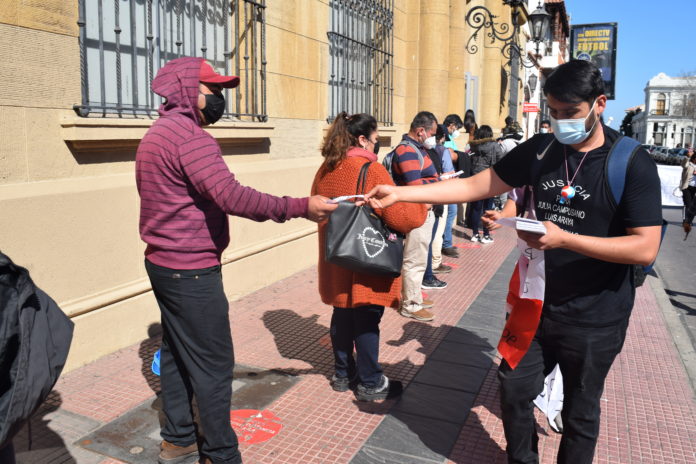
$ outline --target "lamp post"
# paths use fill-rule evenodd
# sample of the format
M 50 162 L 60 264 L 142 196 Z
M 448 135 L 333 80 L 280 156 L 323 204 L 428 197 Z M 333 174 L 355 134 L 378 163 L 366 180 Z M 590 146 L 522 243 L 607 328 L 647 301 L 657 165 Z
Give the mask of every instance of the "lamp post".
M 477 6 L 470 9 L 465 18 L 466 24 L 474 30 L 467 43 L 466 48 L 468 53 L 473 54 L 477 53 L 479 48 L 476 43 L 479 33 L 483 29 L 490 40 L 490 46 L 484 43 L 484 47 L 491 47 L 496 48 L 496 42 L 501 43 L 500 51 L 510 67 L 511 83 L 510 81 L 509 115 L 515 119 L 517 110 L 519 72 L 520 64 L 528 68 L 534 67 L 535 63 L 524 55 L 518 40 L 520 26 L 519 22 L 520 8 L 525 4 L 525 0 L 503 0 L 503 4 L 512 7 L 511 27 L 506 22 L 495 23 L 497 16 L 492 14 L 485 6 Z M 539 55 L 539 44 L 547 35 L 551 17 L 540 0 L 536 10 L 529 15 L 532 37 L 532 41 L 536 43 L 536 54 Z
M 528 83 L 530 91 L 530 94 L 533 94 L 535 92 L 538 81 L 538 75 L 531 73 L 528 79 Z

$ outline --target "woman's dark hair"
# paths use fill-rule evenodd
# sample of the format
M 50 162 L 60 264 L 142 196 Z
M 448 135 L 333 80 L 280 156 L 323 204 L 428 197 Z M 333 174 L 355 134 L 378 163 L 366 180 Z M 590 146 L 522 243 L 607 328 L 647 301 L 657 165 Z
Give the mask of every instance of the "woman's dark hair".
M 436 142 L 440 145 L 440 141 L 444 138 L 444 142 L 449 140 L 449 133 L 447 129 L 447 125 L 445 124 L 439 124 L 440 125 L 437 125 L 436 135 L 435 133 Z
M 377 130 L 377 120 L 372 116 L 364 113 L 349 115 L 345 112 L 341 112 L 336 117 L 330 127 L 323 141 L 321 149 L 321 153 L 325 160 L 325 165 L 328 171 L 333 171 L 336 167 L 338 163 L 344 159 L 349 148 L 354 146 L 358 146 L 358 139 L 361 134 L 368 139 L 371 134 Z
M 550 120 L 546 119 L 544 119 L 540 121 L 540 126 L 545 125 L 551 126 Z
M 493 136 L 493 132 L 491 127 L 487 125 L 482 125 L 476 130 L 475 134 L 475 138 L 476 140 L 481 139 L 492 138 Z
M 473 136 L 477 127 L 475 118 L 475 114 L 473 110 L 467 110 L 464 119 L 463 124 L 466 132 L 471 136 Z
M 446 116 L 443 122 L 444 126 L 448 126 L 454 123 L 457 128 L 461 128 L 463 126 L 463 122 L 461 118 L 456 114 L 451 114 Z
M 585 101 L 591 104 L 598 96 L 605 94 L 604 81 L 600 70 L 591 62 L 583 60 L 572 60 L 559 66 L 551 73 L 547 79 L 543 89 L 545 95 L 550 95 L 561 102 L 568 103 L 580 103 Z

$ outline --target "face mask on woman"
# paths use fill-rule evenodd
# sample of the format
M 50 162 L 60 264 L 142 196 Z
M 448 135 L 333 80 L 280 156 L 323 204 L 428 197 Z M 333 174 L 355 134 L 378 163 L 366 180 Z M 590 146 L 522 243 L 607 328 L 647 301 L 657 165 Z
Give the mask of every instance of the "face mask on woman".
M 593 103 L 587 116 L 582 118 L 558 120 L 551 116 L 550 117 L 550 121 L 556 138 L 560 143 L 568 145 L 573 145 L 581 143 L 586 140 L 593 130 L 596 125 L 599 118 L 595 115 L 595 120 L 592 126 L 588 131 L 586 128 L 586 122 L 589 117 L 594 114 L 593 110 L 596 103 L 596 99 Z
M 450 133 L 450 138 L 454 139 L 458 138 L 461 134 L 459 130 L 457 128 L 451 135 Z

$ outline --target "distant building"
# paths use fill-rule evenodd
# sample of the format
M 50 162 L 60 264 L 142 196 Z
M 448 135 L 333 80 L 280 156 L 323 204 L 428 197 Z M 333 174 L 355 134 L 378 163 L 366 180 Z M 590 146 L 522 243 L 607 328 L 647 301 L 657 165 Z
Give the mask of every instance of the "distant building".
M 694 129 L 696 125 L 696 76 L 670 77 L 663 73 L 659 73 L 658 75 L 649 80 L 645 88 L 645 110 L 636 114 L 632 120 L 632 126 L 635 138 L 645 144 L 652 144 L 671 148 L 694 145 Z
M 542 90 L 548 75 L 558 66 L 568 61 L 569 57 L 569 47 L 570 27 L 569 18 L 564 0 L 545 0 L 543 3 L 547 11 L 551 16 L 551 24 L 547 36 L 539 46 L 538 50 L 540 55 L 535 57 L 535 66 L 526 70 L 525 83 L 525 102 L 535 104 L 539 108 L 539 112 L 525 112 L 523 122 L 527 136 L 531 138 L 538 130 L 541 120 L 548 119 L 549 115 L 545 97 Z M 537 52 L 537 46 L 534 42 L 528 41 L 526 48 L 528 55 L 534 56 Z M 541 3 L 537 0 L 528 0 L 528 9 L 531 13 Z

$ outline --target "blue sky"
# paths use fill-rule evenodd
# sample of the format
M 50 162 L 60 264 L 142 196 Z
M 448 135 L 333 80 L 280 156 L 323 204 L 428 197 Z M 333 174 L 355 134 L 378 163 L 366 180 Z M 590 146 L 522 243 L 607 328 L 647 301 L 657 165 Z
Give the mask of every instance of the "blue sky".
M 618 38 L 616 82 L 616 100 L 609 101 L 605 118 L 614 117 L 611 127 L 618 130 L 627 108 L 644 103 L 644 89 L 648 80 L 660 72 L 673 76 L 677 76 L 686 73 L 696 75 L 696 0 L 662 0 L 658 1 L 636 0 L 565 0 L 566 8 L 570 16 L 570 24 L 581 24 L 611 22 L 618 22 Z

